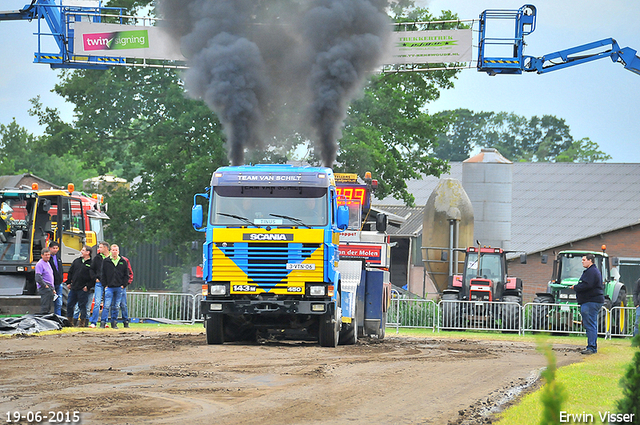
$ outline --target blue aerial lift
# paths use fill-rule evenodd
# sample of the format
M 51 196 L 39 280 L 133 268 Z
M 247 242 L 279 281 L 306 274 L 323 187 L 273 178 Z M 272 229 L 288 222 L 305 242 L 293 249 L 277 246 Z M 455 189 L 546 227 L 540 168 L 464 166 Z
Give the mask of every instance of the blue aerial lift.
M 125 63 L 125 58 L 121 57 L 74 55 L 74 23 L 83 21 L 102 22 L 106 19 L 111 23 L 118 23 L 122 24 L 125 19 L 122 8 L 112 7 L 102 7 L 102 1 L 92 2 L 90 6 L 80 6 L 69 4 L 65 4 L 63 0 L 32 0 L 31 4 L 25 5 L 24 9 L 9 11 L 0 11 L 0 21 L 21 20 L 37 20 L 38 24 L 38 49 L 34 56 L 34 62 L 48 64 L 53 68 L 98 69 L 106 69 L 114 65 Z M 52 36 L 60 51 L 53 53 L 46 53 L 41 50 L 41 44 L 43 36 Z M 44 18 L 49 30 L 42 28 L 41 22 Z
M 614 39 L 609 38 L 548 54 L 541 57 L 527 56 L 523 54 L 524 38 L 535 30 L 537 8 L 529 3 L 516 10 L 484 10 L 480 17 L 477 70 L 491 75 L 504 74 L 520 74 L 524 72 L 536 72 L 540 74 L 604 58 L 609 58 L 614 62 L 620 62 L 629 70 L 640 75 L 640 59 L 637 55 L 637 51 L 627 47 L 621 48 Z M 498 24 L 500 20 L 513 21 L 515 25 L 512 34 L 507 37 L 501 37 L 493 36 L 494 24 Z

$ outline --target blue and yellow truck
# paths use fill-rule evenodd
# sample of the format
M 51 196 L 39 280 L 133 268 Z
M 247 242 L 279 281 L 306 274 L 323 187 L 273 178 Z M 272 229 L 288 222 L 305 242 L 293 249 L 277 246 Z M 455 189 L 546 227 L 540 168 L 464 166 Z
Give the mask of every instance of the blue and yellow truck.
M 361 261 L 359 271 L 351 263 L 350 274 L 358 275 L 357 282 L 343 283 L 340 267 L 340 234 L 349 227 L 349 209 L 345 204 L 345 196 L 338 194 L 335 176 L 331 168 L 267 164 L 221 167 L 213 173 L 210 186 L 205 193 L 195 194 L 192 212 L 193 229 L 206 234 L 203 250 L 203 279 L 201 309 L 208 344 L 220 344 L 230 341 L 251 341 L 264 334 L 302 334 L 316 338 L 321 346 L 334 347 L 339 343 L 354 344 L 358 335 L 365 334 L 364 323 L 377 323 L 378 328 L 383 327 L 386 308 L 382 285 L 383 277 L 366 272 L 366 261 Z M 364 291 L 367 279 L 372 282 L 370 292 Z M 365 297 L 369 292 L 371 299 L 365 308 Z M 205 222 L 204 206 L 208 211 Z M 378 336 L 385 333 L 377 329 Z

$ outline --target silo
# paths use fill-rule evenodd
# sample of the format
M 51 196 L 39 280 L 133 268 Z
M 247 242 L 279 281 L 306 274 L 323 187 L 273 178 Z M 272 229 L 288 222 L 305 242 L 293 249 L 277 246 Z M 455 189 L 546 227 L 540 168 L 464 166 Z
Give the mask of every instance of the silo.
M 483 148 L 479 154 L 464 161 L 462 167 L 462 184 L 469 196 L 475 213 L 474 239 L 479 241 L 482 246 L 500 247 L 506 250 L 510 249 L 511 241 L 512 189 L 513 179 L 513 163 L 504 157 L 495 148 Z
M 455 268 L 457 253 L 452 252 L 452 248 L 463 248 L 473 245 L 474 227 L 474 211 L 468 196 L 459 180 L 450 178 L 444 178 L 439 181 L 437 186 L 430 196 L 425 206 L 423 216 L 422 245 L 422 257 L 427 275 L 441 293 L 447 286 L 451 268 L 456 273 L 462 271 Z M 448 252 L 448 258 L 443 260 L 442 251 Z

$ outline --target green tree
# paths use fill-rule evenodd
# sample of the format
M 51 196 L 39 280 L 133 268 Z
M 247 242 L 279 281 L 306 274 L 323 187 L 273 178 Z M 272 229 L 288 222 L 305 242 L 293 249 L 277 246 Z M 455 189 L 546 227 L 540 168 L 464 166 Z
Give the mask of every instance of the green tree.
M 593 162 L 609 160 L 610 156 L 599 150 L 599 146 L 587 138 L 575 141 L 570 133 L 570 129 L 565 120 L 549 115 L 528 118 L 511 113 L 501 112 L 474 112 L 464 109 L 459 109 L 454 111 L 445 111 L 440 114 L 453 116 L 453 120 L 447 129 L 438 138 L 439 147 L 435 150 L 439 158 L 453 160 L 464 160 L 474 148 L 485 147 L 493 147 L 498 149 L 502 155 L 513 161 L 554 162 Z
M 632 341 L 632 346 L 636 347 L 636 351 L 632 360 L 629 365 L 625 374 L 620 381 L 620 386 L 622 387 L 623 395 L 621 399 L 617 401 L 616 405 L 617 409 L 616 413 L 625 414 L 633 414 L 636 421 L 640 418 L 640 348 L 640 334 L 637 334 Z
M 459 71 L 451 69 L 425 72 L 399 72 L 373 76 L 365 88 L 363 97 L 352 102 L 349 109 L 338 151 L 336 170 L 362 174 L 370 170 L 379 180 L 379 189 L 376 196 L 382 198 L 391 195 L 413 206 L 414 198 L 406 189 L 406 180 L 420 178 L 424 175 L 439 176 L 448 170 L 447 162 L 436 157 L 438 137 L 444 132 L 452 119 L 450 114 L 429 115 L 425 106 L 439 98 L 440 90 L 453 88 L 453 80 Z M 391 8 L 395 22 L 424 22 L 438 20 L 454 20 L 458 17 L 447 10 L 442 16 L 435 18 L 426 8 L 413 8 L 413 2 L 398 1 Z M 422 29 L 419 25 L 408 25 L 403 29 L 408 31 Z M 452 24 L 446 24 L 434 29 L 447 29 Z
M 65 186 L 70 182 L 81 188 L 83 179 L 95 176 L 95 170 L 84 168 L 81 161 L 72 155 L 67 153 L 60 155 L 50 155 L 43 149 L 38 138 L 34 136 L 14 120 L 8 125 L 0 124 L 0 175 L 8 175 L 30 173 L 61 186 Z
M 104 71 L 84 70 L 65 73 L 54 91 L 74 105 L 75 121 L 71 123 L 62 122 L 56 111 L 35 104 L 33 111 L 46 127 L 43 147 L 50 153 L 68 152 L 82 158 L 83 162 L 102 174 L 114 172 L 132 183 L 130 192 L 122 190 L 109 194 L 109 213 L 114 219 L 109 222 L 109 232 L 117 242 L 131 246 L 137 242 L 158 237 L 171 239 L 175 246 L 181 246 L 197 237 L 191 229 L 189 215 L 193 194 L 207 188 L 213 169 L 227 164 L 220 124 L 203 102 L 186 99 L 177 71 L 166 69 L 117 67 Z

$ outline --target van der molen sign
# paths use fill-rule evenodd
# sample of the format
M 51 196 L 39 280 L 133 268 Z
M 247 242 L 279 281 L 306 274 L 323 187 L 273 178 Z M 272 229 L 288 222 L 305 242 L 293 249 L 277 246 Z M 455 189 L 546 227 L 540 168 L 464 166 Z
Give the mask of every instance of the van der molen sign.
M 460 30 L 442 30 L 393 32 L 391 37 L 390 50 L 384 64 L 408 64 L 437 63 L 470 62 L 472 58 L 472 32 L 470 28 Z

